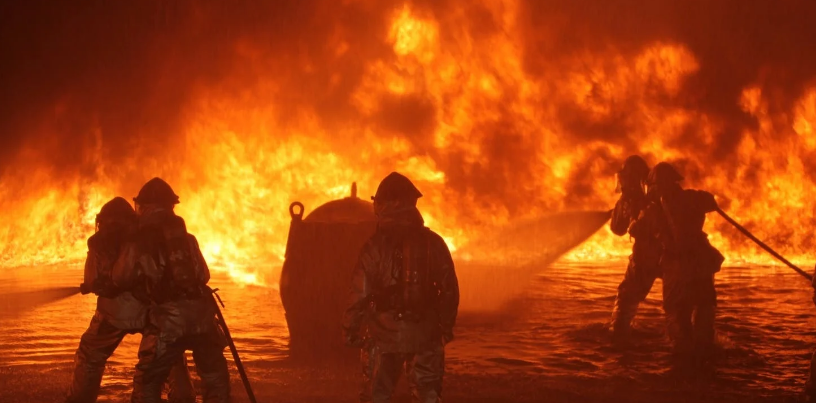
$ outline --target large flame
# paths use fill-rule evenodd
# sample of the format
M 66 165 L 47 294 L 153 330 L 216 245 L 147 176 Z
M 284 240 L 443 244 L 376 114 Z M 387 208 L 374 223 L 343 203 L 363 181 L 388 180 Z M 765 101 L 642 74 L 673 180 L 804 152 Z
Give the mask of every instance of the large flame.
M 689 81 L 700 75 L 703 63 L 690 45 L 668 36 L 640 43 L 577 48 L 550 59 L 532 58 L 530 47 L 538 31 L 546 48 L 550 31 L 569 29 L 556 24 L 531 31 L 528 15 L 531 5 L 518 1 L 488 1 L 475 8 L 451 5 L 438 9 L 418 3 L 397 3 L 381 9 L 367 2 L 348 2 L 325 7 L 377 17 L 360 34 L 341 22 L 346 14 L 319 17 L 338 22 L 307 49 L 267 48 L 263 39 L 239 36 L 228 41 L 229 54 L 236 59 L 223 76 L 190 85 L 192 95 L 173 114 L 172 133 L 158 134 L 121 120 L 135 136 L 121 142 L 109 121 L 96 115 L 78 129 L 63 125 L 78 112 L 69 93 L 48 104 L 41 122 L 20 130 L 27 135 L 5 163 L 0 192 L 1 241 L 0 265 L 8 267 L 78 260 L 85 256 L 85 240 L 93 231 L 95 214 L 106 200 L 116 195 L 131 196 L 152 176 L 164 176 L 181 196 L 178 212 L 187 220 L 214 269 L 227 271 L 237 283 L 273 285 L 269 273 L 282 262 L 289 222 L 288 204 L 298 199 L 310 210 L 327 201 L 346 196 L 353 181 L 365 198 L 391 169 L 413 178 L 425 195 L 419 203 L 429 225 L 443 235 L 453 250 L 495 227 L 554 211 L 611 208 L 615 200 L 614 174 L 627 154 L 641 153 L 652 163 L 672 160 L 687 177 L 686 186 L 713 191 L 724 210 L 795 261 L 803 262 L 814 245 L 813 178 L 816 147 L 816 87 L 805 87 L 795 99 L 782 102 L 758 76 L 744 86 L 733 104 L 756 125 L 738 123 L 701 105 L 706 103 L 688 94 Z M 714 244 L 733 262 L 767 263 L 771 260 L 713 215 L 706 226 Z M 629 254 L 630 242 L 605 229 L 565 258 L 573 260 L 618 258 Z M 48 139 L 79 136 L 82 153 L 68 163 L 55 162 L 54 155 L 72 152 Z M 154 75 L 159 90 L 174 88 L 173 76 Z M 193 33 L 212 10 L 190 16 Z M 725 152 L 712 152 L 724 147 L 725 137 L 736 139 Z M 486 258 L 501 251 L 483 251 Z

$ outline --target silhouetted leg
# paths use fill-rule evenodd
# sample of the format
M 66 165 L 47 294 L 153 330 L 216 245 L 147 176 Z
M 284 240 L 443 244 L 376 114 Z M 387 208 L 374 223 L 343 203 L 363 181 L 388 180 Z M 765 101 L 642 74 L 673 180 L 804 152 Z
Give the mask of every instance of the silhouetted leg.
M 107 360 L 113 353 L 127 333 L 111 325 L 102 319 L 100 315 L 95 314 L 88 328 L 81 337 L 79 346 L 75 354 L 73 376 L 67 398 L 67 403 L 91 403 L 96 402 L 99 391 L 105 365 Z
M 673 345 L 673 351 L 676 356 L 681 359 L 690 358 L 693 352 L 693 334 L 692 315 L 694 308 L 690 306 L 683 306 L 666 312 L 667 328 L 667 333 Z
M 708 276 L 699 280 L 696 285 L 697 306 L 694 316 L 694 333 L 695 345 L 701 354 L 706 355 L 710 354 L 715 341 L 715 331 L 714 327 L 716 307 L 716 293 L 714 285 L 713 276 Z
M 612 327 L 614 339 L 622 341 L 629 337 L 631 328 L 631 323 L 636 315 L 639 303 L 644 301 L 651 289 L 656 278 L 655 270 L 636 264 L 633 256 L 630 256 L 629 263 L 623 280 L 619 286 L 614 305 L 612 319 Z
M 705 352 L 713 346 L 715 339 L 715 332 L 714 327 L 716 307 L 712 305 L 707 304 L 696 307 L 694 314 L 694 335 L 695 345 L 699 346 Z
M 203 403 L 229 403 L 230 399 L 230 386 L 229 373 L 226 360 L 223 353 L 224 347 L 224 343 L 213 330 L 212 334 L 199 335 L 192 338 L 190 343 L 197 371 L 202 381 L 203 391 Z
M 169 387 L 168 398 L 168 403 L 196 403 L 196 396 L 195 389 L 190 376 L 186 354 L 182 354 L 181 359 L 171 368 L 168 380 Z
M 372 376 L 372 403 L 389 403 L 396 385 L 401 375 L 405 359 L 403 354 L 397 353 L 386 353 L 378 352 L 374 358 L 374 362 Z
M 408 384 L 409 391 L 413 402 L 417 402 L 420 398 L 420 394 L 419 389 L 417 384 L 417 380 L 413 373 L 414 369 L 413 369 L 415 358 L 415 354 L 406 354 L 403 368 Z
M 680 263 L 672 260 L 664 262 L 663 288 L 664 308 L 666 315 L 667 333 L 673 345 L 674 352 L 678 358 L 690 357 L 693 345 L 693 333 L 692 316 L 695 306 L 693 282 L 682 270 Z
M 361 363 L 363 378 L 359 395 L 360 403 L 370 403 L 372 400 L 372 388 L 373 384 L 372 382 L 374 370 L 378 353 L 376 346 L 371 346 L 369 347 L 365 347 L 361 349 Z
M 415 354 L 409 357 L 407 368 L 407 374 L 410 379 L 413 386 L 412 391 L 413 401 L 417 403 L 441 403 L 442 399 L 442 391 L 444 372 L 444 348 L 441 344 L 430 350 Z
M 166 344 L 155 333 L 149 332 L 143 336 L 139 349 L 139 361 L 136 367 L 136 373 L 134 377 L 134 387 L 131 398 L 131 403 L 160 403 L 162 388 L 169 375 L 172 366 L 181 360 L 181 356 L 184 352 L 184 348 L 177 342 Z
M 715 342 L 715 328 L 714 328 L 716 308 L 716 294 L 713 275 L 697 279 L 694 286 L 696 309 L 695 307 L 693 325 L 694 348 L 695 364 L 706 367 L 710 364 L 713 357 Z

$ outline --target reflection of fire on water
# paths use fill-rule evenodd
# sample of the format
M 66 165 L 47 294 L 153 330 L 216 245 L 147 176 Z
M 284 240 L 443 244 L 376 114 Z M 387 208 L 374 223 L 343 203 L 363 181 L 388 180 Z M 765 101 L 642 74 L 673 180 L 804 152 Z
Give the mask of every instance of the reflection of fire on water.
M 94 53 L 102 68 L 85 65 L 58 51 L 47 57 L 72 79 L 67 83 L 38 70 L 14 72 L 32 80 L 56 83 L 52 92 L 27 91 L 10 109 L 15 117 L 1 127 L 14 138 L 3 145 L 0 198 L 0 265 L 7 267 L 82 259 L 96 210 L 113 195 L 132 196 L 145 179 L 160 174 L 182 195 L 179 210 L 199 239 L 214 269 L 226 271 L 238 283 L 276 285 L 270 272 L 282 264 L 289 218 L 285 208 L 296 199 L 313 206 L 345 196 L 349 182 L 358 181 L 362 192 L 371 192 L 384 173 L 396 169 L 415 179 L 426 196 L 419 202 L 428 222 L 455 249 L 520 220 L 533 219 L 554 211 L 611 208 L 614 171 L 629 153 L 640 152 L 651 162 L 675 160 L 691 186 L 712 191 L 732 216 L 795 262 L 813 249 L 812 181 L 816 134 L 816 90 L 804 75 L 813 62 L 775 51 L 772 61 L 757 57 L 770 46 L 749 35 L 723 47 L 708 34 L 703 45 L 696 36 L 666 33 L 695 31 L 654 8 L 606 11 L 644 17 L 667 30 L 647 25 L 632 39 L 618 27 L 583 16 L 579 6 L 520 1 L 487 1 L 471 6 L 406 2 L 394 7 L 377 3 L 315 2 L 292 7 L 303 28 L 250 24 L 253 15 L 285 15 L 272 4 L 225 12 L 216 5 L 180 2 L 174 9 L 113 5 L 111 17 L 148 22 L 115 28 L 78 17 L 73 26 L 86 26 L 74 51 L 80 55 L 89 40 L 112 53 Z M 771 262 L 722 221 L 712 217 L 707 229 L 730 261 Z M 604 230 L 565 257 L 569 260 L 608 259 L 627 255 L 631 243 Z M 761 38 L 772 25 L 776 38 L 816 38 L 770 19 L 755 30 Z M 58 29 L 35 39 L 42 49 L 61 48 L 72 35 Z M 713 18 L 728 13 L 727 1 L 699 18 Z M 744 7 L 745 16 L 764 15 L 761 7 Z M 773 81 L 777 70 L 787 71 L 786 82 Z M 728 59 L 709 48 L 729 48 Z M 718 29 L 743 33 L 728 24 Z

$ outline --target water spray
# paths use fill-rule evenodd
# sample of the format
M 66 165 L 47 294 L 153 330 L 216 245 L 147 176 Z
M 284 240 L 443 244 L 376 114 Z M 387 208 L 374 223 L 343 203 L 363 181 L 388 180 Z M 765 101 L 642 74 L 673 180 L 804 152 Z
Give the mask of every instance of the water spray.
M 5 314 L 18 314 L 21 312 L 29 310 L 70 297 L 74 295 L 80 294 L 80 287 L 72 286 L 74 287 L 52 287 L 35 290 L 0 294 L 0 313 Z
M 603 211 L 571 211 L 554 213 L 524 221 L 514 221 L 502 228 L 495 228 L 487 235 L 461 247 L 457 252 L 458 256 L 455 260 L 460 286 L 460 311 L 487 312 L 504 309 L 506 303 L 521 294 L 533 278 L 544 269 L 574 248 L 582 244 L 605 225 L 611 217 L 611 210 Z

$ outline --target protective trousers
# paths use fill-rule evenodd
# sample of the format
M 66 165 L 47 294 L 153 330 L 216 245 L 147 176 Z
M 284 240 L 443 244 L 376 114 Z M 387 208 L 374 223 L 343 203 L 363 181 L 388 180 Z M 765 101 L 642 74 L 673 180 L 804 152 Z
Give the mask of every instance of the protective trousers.
M 677 262 L 670 262 L 664 270 L 663 283 L 664 308 L 667 320 L 667 332 L 674 345 L 675 352 L 679 354 L 695 353 L 700 354 L 707 354 L 714 343 L 714 324 L 716 305 L 716 293 L 714 285 L 714 275 L 692 274 L 690 270 L 686 270 Z
M 82 336 L 80 343 L 75 355 L 75 362 L 71 384 L 66 402 L 71 403 L 96 403 L 106 362 L 127 334 L 133 332 L 120 329 L 107 322 L 101 315 L 95 314 L 88 328 Z M 183 356 L 179 361 L 174 362 L 170 375 L 170 382 L 169 403 L 182 403 L 195 402 L 195 391 Z
M 629 257 L 629 263 L 623 280 L 619 286 L 614 305 L 612 319 L 612 326 L 615 337 L 624 337 L 628 336 L 632 322 L 637 312 L 639 304 L 645 300 L 649 293 L 656 279 L 660 275 L 656 265 L 650 266 L 642 263 L 636 262 L 634 254 Z
M 131 398 L 131 403 L 160 403 L 162 386 L 170 373 L 172 365 L 184 356 L 185 350 L 192 350 L 193 357 L 197 372 L 203 384 L 203 403 L 228 403 L 230 398 L 229 375 L 226 360 L 223 354 L 224 345 L 220 335 L 215 330 L 208 334 L 204 334 L 184 336 L 170 343 L 164 342 L 155 329 L 147 332 L 143 337 L 139 349 L 139 361 L 136 367 L 137 371 L 134 377 L 134 387 Z
M 441 403 L 441 399 L 444 370 L 444 348 L 441 344 L 429 350 L 417 353 L 402 353 L 382 352 L 376 345 L 363 350 L 362 359 L 363 373 L 364 377 L 360 399 L 360 403 L 386 403 L 390 402 L 395 388 L 404 370 L 407 376 L 412 396 L 412 401 L 416 403 Z

